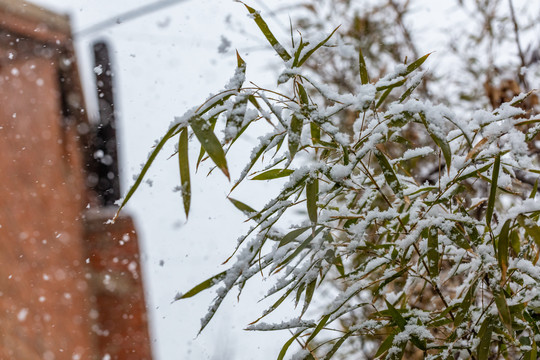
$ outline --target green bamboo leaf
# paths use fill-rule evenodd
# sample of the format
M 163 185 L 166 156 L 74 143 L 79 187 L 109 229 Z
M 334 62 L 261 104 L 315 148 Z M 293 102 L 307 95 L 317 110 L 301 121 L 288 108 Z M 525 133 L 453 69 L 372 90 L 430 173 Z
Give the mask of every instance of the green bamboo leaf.
M 314 122 L 310 122 L 310 130 L 312 142 L 314 144 L 320 143 L 321 133 L 320 127 L 315 123 Z
M 182 299 L 189 298 L 217 284 L 226 277 L 227 271 L 224 271 L 200 283 L 184 294 L 179 294 L 175 297 L 175 301 L 178 300 Z
M 506 300 L 505 295 L 501 288 L 497 287 L 493 292 L 494 300 L 496 304 L 501 319 L 503 323 L 508 329 L 510 335 L 514 334 L 513 333 L 512 328 L 512 317 L 508 306 Z
M 333 263 L 336 268 L 341 276 L 344 277 L 345 275 L 345 270 L 341 256 L 337 253 L 336 253 L 334 258 L 334 262 Z
M 180 133 L 179 138 L 178 149 L 179 171 L 180 171 L 181 189 L 185 213 L 187 218 L 190 210 L 191 192 L 190 173 L 189 169 L 188 146 L 188 128 L 183 128 Z
M 297 87 L 299 96 L 300 96 L 300 100 L 303 105 L 309 105 L 309 98 L 305 89 L 301 83 L 300 82 L 296 82 Z
M 280 57 L 285 61 L 291 60 L 291 56 L 279 42 L 275 37 L 269 28 L 267 24 L 260 15 L 259 11 L 256 10 L 245 4 L 244 4 L 247 9 L 257 25 L 273 48 Z
M 531 336 L 530 341 L 532 342 L 531 346 L 531 350 L 525 353 L 523 359 L 524 360 L 537 360 L 538 353 L 537 348 L 537 344 L 533 336 L 532 338 Z
M 496 193 L 500 167 L 500 154 L 495 158 L 494 162 L 492 176 L 491 186 L 486 213 L 486 222 L 489 228 L 491 227 L 491 223 L 493 215 L 495 205 Z
M 305 61 L 317 50 L 327 42 L 333 35 L 338 29 L 341 26 L 337 26 L 331 33 L 331 34 L 318 44 L 307 52 L 299 61 L 297 65 L 298 67 L 302 66 Z
M 405 319 L 403 317 L 395 307 L 389 302 L 385 299 L 386 304 L 390 315 L 392 319 L 402 331 L 405 330 L 405 327 L 407 323 Z
M 392 190 L 399 198 L 403 198 L 403 193 L 401 185 L 391 165 L 386 157 L 380 150 L 376 149 L 374 152 L 376 158 L 382 170 L 385 179 L 387 183 Z
M 291 255 L 290 255 L 278 265 L 280 267 L 288 263 L 304 250 L 304 249 L 308 247 L 311 242 L 324 228 L 322 226 L 317 229 L 300 244 Z
M 539 178 L 537 178 L 535 182 L 532 190 L 529 196 L 530 199 L 534 199 L 537 193 L 539 182 Z
M 432 131 L 431 130 L 423 113 L 418 113 L 424 125 L 430 136 L 435 143 L 441 150 L 443 154 L 446 164 L 447 172 L 450 172 L 452 157 L 451 149 L 448 143 L 445 138 L 440 136 Z
M 285 343 L 282 348 L 278 356 L 277 360 L 283 360 L 285 356 L 288 349 L 291 345 L 305 330 L 300 330 Z
M 459 308 L 459 310 L 454 319 L 454 327 L 457 328 L 462 322 L 465 318 L 467 314 L 468 313 L 474 297 L 477 283 L 477 281 L 476 281 L 471 284 L 471 285 L 467 291 L 467 292 Z
M 408 88 L 406 90 L 402 95 L 399 100 L 399 103 L 401 103 L 408 98 L 417 87 L 421 84 L 421 80 L 419 81 L 414 83 Z
M 428 232 L 428 246 L 427 250 L 428 266 L 431 277 L 436 277 L 439 273 L 439 260 L 438 237 L 438 229 L 435 227 L 431 227 Z
M 205 154 L 206 154 L 205 148 L 201 145 L 199 153 L 196 164 L 196 171 L 198 170 L 199 166 L 203 159 Z M 217 117 L 215 116 L 209 120 L 210 124 L 210 129 L 213 131 L 215 128 L 217 121 Z
M 387 88 L 386 90 L 381 96 L 374 107 L 379 108 L 382 104 L 386 99 L 393 89 L 394 88 Z
M 312 227 L 303 227 L 291 231 L 283 237 L 278 246 L 278 248 L 283 246 L 293 241 L 307 230 L 311 228 Z
M 392 83 L 385 85 L 377 87 L 376 88 L 377 91 L 387 90 L 391 90 L 397 87 L 399 87 L 403 85 L 406 81 L 408 79 L 404 78 L 394 83 Z M 382 103 L 382 101 L 378 101 L 381 103 Z
M 212 130 L 210 123 L 200 116 L 195 116 L 191 122 L 192 129 L 204 149 L 216 165 L 225 175 L 229 180 L 230 178 L 224 151 L 219 141 Z
M 524 228 L 527 234 L 537 245 L 538 246 L 540 246 L 540 227 L 534 223 L 531 219 L 522 215 L 520 215 L 517 219 L 522 228 Z
M 349 331 L 351 332 L 348 332 L 344 335 L 340 337 L 338 341 L 334 344 L 332 348 L 326 355 L 324 359 L 325 360 L 330 360 L 337 351 L 341 346 L 353 333 L 353 331 Z
M 299 59 L 303 49 L 308 45 L 309 45 L 309 42 L 304 42 L 302 36 L 300 39 L 300 43 L 298 47 L 295 52 L 294 56 L 293 63 L 292 67 L 296 67 L 298 63 Z
M 478 333 L 478 337 L 480 341 L 477 350 L 477 360 L 488 360 L 490 353 L 490 349 L 492 333 L 494 326 L 494 322 L 492 316 L 486 316 L 485 320 L 484 320 Z
M 506 274 L 508 266 L 508 261 L 509 239 L 509 233 L 511 221 L 509 218 L 504 224 L 499 235 L 498 244 L 497 254 L 498 262 L 502 272 L 503 279 L 506 279 Z
M 374 357 L 378 358 L 386 352 L 391 348 L 396 334 L 395 332 L 392 332 L 381 344 L 378 349 Z
M 383 290 L 385 286 L 394 280 L 400 277 L 404 274 L 409 270 L 407 267 L 405 267 L 392 275 L 384 279 L 379 285 L 373 294 L 378 295 Z
M 294 170 L 288 169 L 271 169 L 259 174 L 251 179 L 254 180 L 269 180 L 288 176 L 294 172 Z
M 301 138 L 301 134 L 303 126 L 303 119 L 298 117 L 294 114 L 292 115 L 288 134 L 288 143 L 289 151 L 291 159 L 293 158 L 297 151 L 299 147 Z
M 317 279 L 316 279 L 307 284 L 306 289 L 304 303 L 300 316 L 303 316 L 307 310 L 312 300 L 315 290 L 317 282 Z
M 308 180 L 306 185 L 306 189 L 307 209 L 309 218 L 313 224 L 317 224 L 317 215 L 318 209 L 317 205 L 319 194 L 319 184 L 318 177 L 312 180 Z
M 406 70 L 405 75 L 409 74 L 413 71 L 415 70 L 423 64 L 430 55 L 432 53 L 429 53 L 421 57 L 412 63 L 408 65 Z
M 361 83 L 364 85 L 369 83 L 369 77 L 364 57 L 361 49 L 359 49 L 359 68 Z
M 162 139 L 158 143 L 154 149 L 151 153 L 148 159 L 144 165 L 140 173 L 135 181 L 124 198 L 115 215 L 113 219 L 116 219 L 122 209 L 127 203 L 139 186 L 151 165 L 165 144 L 174 134 L 180 126 L 178 123 L 170 128 Z
M 258 214 L 258 212 L 248 205 L 238 200 L 234 199 L 230 197 L 227 197 L 230 202 L 238 209 L 244 213 L 247 216 L 256 220 L 260 218 L 260 214 Z
M 323 316 L 318 324 L 312 333 L 306 341 L 306 344 L 309 344 L 310 341 L 315 338 L 315 337 L 324 327 L 327 323 L 331 315 L 332 314 L 328 314 Z

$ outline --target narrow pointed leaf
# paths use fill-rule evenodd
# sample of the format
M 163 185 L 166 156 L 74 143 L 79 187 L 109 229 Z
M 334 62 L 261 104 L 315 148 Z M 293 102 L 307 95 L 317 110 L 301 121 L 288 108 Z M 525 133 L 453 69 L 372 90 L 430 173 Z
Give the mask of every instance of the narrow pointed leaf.
M 291 159 L 293 158 L 297 151 L 299 147 L 301 138 L 301 134 L 303 125 L 303 119 L 298 117 L 293 114 L 291 118 L 290 127 L 288 133 L 288 143 L 289 151 Z
M 378 149 L 374 151 L 374 153 L 376 158 L 381 168 L 384 177 L 387 183 L 392 190 L 399 198 L 403 198 L 403 192 L 401 186 L 395 173 L 391 165 L 385 155 Z
M 241 211 L 247 216 L 256 220 L 260 218 L 260 216 L 257 211 L 248 205 L 238 200 L 228 197 L 228 199 L 235 207 Z
M 364 57 L 361 49 L 359 49 L 359 68 L 361 83 L 364 85 L 369 83 L 369 77 Z
M 487 207 L 486 214 L 486 222 L 489 227 L 491 227 L 491 223 L 493 215 L 495 205 L 497 186 L 499 174 L 500 166 L 500 154 L 495 159 L 493 167 L 491 186 Z
M 303 316 L 307 310 L 312 300 L 315 290 L 317 282 L 317 279 L 316 279 L 312 281 L 306 286 L 306 289 L 304 303 L 301 313 L 301 316 Z
M 254 180 L 269 180 L 288 176 L 294 172 L 294 170 L 288 169 L 271 169 L 259 174 L 251 179 Z
M 341 337 L 339 339 L 333 346 L 331 350 L 326 354 L 324 360 L 330 360 L 337 351 L 341 346 L 353 333 L 351 330 Z
M 212 130 L 208 121 L 199 116 L 195 116 L 191 122 L 191 126 L 201 145 L 216 165 L 225 175 L 229 180 L 230 178 L 224 151 L 219 141 Z
M 188 138 L 188 130 L 189 129 L 185 128 L 181 130 L 179 137 L 178 149 L 179 171 L 180 169 L 181 189 L 183 199 L 183 203 L 185 212 L 187 218 L 189 214 L 191 197 L 191 192 L 190 173 L 189 168 L 188 147 L 189 143 Z
M 309 343 L 324 327 L 327 323 L 331 315 L 332 314 L 327 314 L 322 317 L 319 323 L 314 330 L 310 336 L 306 341 L 306 344 L 310 344 Z
M 501 288 L 497 288 L 493 293 L 494 298 L 501 320 L 508 330 L 510 335 L 512 335 L 512 317 L 508 306 L 506 300 L 504 293 Z
M 407 66 L 406 73 L 407 74 L 408 74 L 420 67 L 426 60 L 430 55 L 432 53 L 428 53 Z
M 385 299 L 386 304 L 388 308 L 388 310 L 392 319 L 398 326 L 402 331 L 406 329 L 405 328 L 407 322 L 406 321 L 399 312 L 392 304 Z
M 278 356 L 277 360 L 283 360 L 285 356 L 288 349 L 295 340 L 302 334 L 304 330 L 300 330 L 284 344 Z
M 430 136 L 435 143 L 441 150 L 446 163 L 447 172 L 450 172 L 452 157 L 451 149 L 448 143 L 444 137 L 440 136 L 431 130 L 423 113 L 419 113 L 420 117 L 424 125 Z
M 484 320 L 478 333 L 478 337 L 480 341 L 477 350 L 477 360 L 488 360 L 490 353 L 490 349 L 492 333 L 494 326 L 494 322 L 492 316 L 486 316 L 485 320 Z
M 503 279 L 506 279 L 506 274 L 508 267 L 508 261 L 509 239 L 509 232 L 511 221 L 509 218 L 504 224 L 502 228 L 499 236 L 498 243 L 497 256 L 500 268 L 501 268 Z
M 317 217 L 318 209 L 317 205 L 319 194 L 319 183 L 318 178 L 307 182 L 306 188 L 307 208 L 309 218 L 313 224 L 317 224 Z
M 300 228 L 293 230 L 284 236 L 280 242 L 278 246 L 278 248 L 283 246 L 293 241 L 307 230 L 311 228 L 309 227 L 302 227 L 304 228 Z
M 115 218 L 116 218 L 122 209 L 127 203 L 139 186 L 151 165 L 165 144 L 173 135 L 177 131 L 180 126 L 178 123 L 170 128 L 162 139 L 158 143 L 154 149 L 151 153 L 148 159 L 144 165 L 140 173 L 135 181 L 124 198 L 116 213 Z
M 184 298 L 189 298 L 215 285 L 225 278 L 227 271 L 224 271 L 200 283 L 184 294 L 178 295 L 175 298 L 175 300 L 186 299 Z
M 338 26 L 333 30 L 331 34 L 327 36 L 324 40 L 319 43 L 314 47 L 307 52 L 299 61 L 297 66 L 299 67 L 303 65 L 303 64 L 311 55 L 328 41 L 338 29 L 340 27 Z
M 244 4 L 247 9 L 257 25 L 263 34 L 279 56 L 285 61 L 291 60 L 291 56 L 275 37 L 269 28 L 267 24 L 260 15 L 258 11 L 249 6 Z
M 437 228 L 433 227 L 428 230 L 428 247 L 427 251 L 428 265 L 431 277 L 436 277 L 439 273 L 439 260 L 438 237 L 438 232 Z
M 378 349 L 374 357 L 377 358 L 384 354 L 387 351 L 392 347 L 393 341 L 396 334 L 394 332 L 387 336 L 387 337 L 381 344 Z

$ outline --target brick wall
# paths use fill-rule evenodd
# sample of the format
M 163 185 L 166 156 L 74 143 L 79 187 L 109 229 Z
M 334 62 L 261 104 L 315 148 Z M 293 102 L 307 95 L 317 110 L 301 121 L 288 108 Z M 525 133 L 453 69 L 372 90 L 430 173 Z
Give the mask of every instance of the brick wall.
M 0 0 L 0 114 L 0 359 L 54 360 L 93 359 L 151 359 L 136 234 L 130 217 L 122 217 L 115 225 L 104 225 L 111 209 L 85 209 L 94 195 L 85 187 L 85 152 L 89 126 L 85 117 L 84 104 L 66 19 L 21 2 Z M 42 19 L 55 19 L 50 25 Z

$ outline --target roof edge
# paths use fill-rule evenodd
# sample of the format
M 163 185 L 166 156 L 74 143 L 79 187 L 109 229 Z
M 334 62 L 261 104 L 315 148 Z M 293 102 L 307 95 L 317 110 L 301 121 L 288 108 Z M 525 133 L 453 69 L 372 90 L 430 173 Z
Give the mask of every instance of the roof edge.
M 0 0 L 0 11 L 31 21 L 34 21 L 45 25 L 51 29 L 61 32 L 67 35 L 70 35 L 71 29 L 68 15 L 62 15 L 51 11 L 23 0 Z

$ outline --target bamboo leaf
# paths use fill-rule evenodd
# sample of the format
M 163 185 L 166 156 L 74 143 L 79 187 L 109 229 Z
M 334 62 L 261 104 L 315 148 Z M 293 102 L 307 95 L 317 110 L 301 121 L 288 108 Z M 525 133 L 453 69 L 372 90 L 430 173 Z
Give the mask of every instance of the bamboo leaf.
M 162 139 L 158 143 L 154 149 L 151 153 L 148 159 L 144 165 L 140 173 L 135 181 L 124 198 L 116 213 L 114 218 L 116 219 L 122 209 L 127 203 L 139 186 L 151 165 L 165 144 L 173 135 L 177 131 L 180 126 L 178 123 L 170 128 Z
M 512 328 L 512 317 L 508 306 L 506 300 L 504 292 L 498 286 L 497 289 L 493 291 L 494 300 L 496 304 L 500 316 L 503 323 L 508 329 L 510 335 L 514 334 L 513 333 Z
M 373 151 L 383 173 L 383 175 L 387 183 L 392 190 L 399 198 L 403 198 L 403 192 L 401 186 L 397 177 L 393 169 L 385 155 L 378 149 Z
M 191 198 L 191 192 L 190 173 L 189 168 L 188 147 L 189 143 L 188 138 L 188 128 L 183 128 L 180 133 L 179 138 L 178 149 L 179 171 L 180 171 L 181 189 L 185 213 L 187 218 L 189 214 Z
M 319 194 L 319 182 L 318 177 L 312 180 L 308 180 L 306 187 L 307 209 L 309 218 L 313 224 L 317 224 L 317 215 L 318 209 L 317 205 Z
M 386 339 L 382 342 L 377 351 L 374 357 L 377 358 L 379 357 L 389 350 L 393 343 L 394 338 L 396 334 L 397 333 L 393 332 L 389 335 L 388 335 Z
M 339 338 L 339 340 L 334 344 L 332 348 L 326 355 L 324 359 L 325 360 L 330 360 L 332 357 L 346 340 L 353 334 L 353 331 L 350 331 L 346 333 L 346 334 Z
M 441 150 L 443 154 L 446 164 L 447 171 L 449 175 L 451 166 L 452 156 L 451 149 L 447 141 L 441 136 L 435 133 L 431 130 L 423 113 L 418 113 L 425 127 L 429 134 L 432 139 Z
M 311 228 L 309 227 L 302 227 L 304 228 L 300 228 L 293 230 L 284 236 L 280 242 L 278 246 L 278 248 L 283 246 L 293 241 L 307 230 Z
M 430 55 L 432 53 L 428 53 L 407 66 L 406 72 L 405 75 L 409 74 L 413 71 L 420 67 L 426 60 Z
M 300 316 L 303 316 L 307 310 L 310 304 L 313 297 L 314 293 L 316 287 L 317 279 L 316 279 L 307 284 L 306 289 L 304 303 Z
M 478 333 L 478 337 L 480 341 L 477 348 L 477 360 L 488 360 L 490 353 L 490 349 L 492 333 L 494 326 L 494 322 L 492 316 L 486 316 L 485 320 L 484 320 Z
M 198 157 L 196 165 L 196 170 L 198 170 L 200 164 L 203 159 L 205 154 L 206 154 L 205 148 L 204 148 L 201 143 L 201 146 Z M 217 117 L 215 116 L 209 120 L 210 124 L 210 129 L 213 131 L 217 122 Z
M 508 261 L 509 239 L 509 232 L 511 221 L 509 218 L 504 224 L 499 235 L 498 243 L 497 256 L 500 268 L 501 268 L 503 280 L 506 279 L 506 274 L 508 266 Z
M 392 304 L 385 299 L 386 304 L 390 315 L 392 319 L 402 331 L 406 329 L 405 328 L 407 322 L 406 321 L 399 312 L 395 308 Z
M 326 37 L 323 41 L 319 42 L 316 46 L 309 50 L 299 61 L 297 66 L 299 67 L 303 65 L 303 64 L 311 55 L 328 41 L 338 29 L 341 26 L 339 26 L 335 28 L 330 35 Z
M 283 346 L 278 356 L 277 360 L 283 360 L 285 356 L 287 351 L 290 346 L 304 331 L 305 330 L 300 330 L 287 341 Z
M 439 273 L 439 260 L 438 237 L 438 229 L 434 227 L 431 227 L 428 232 L 428 247 L 427 251 L 428 265 L 431 277 L 436 277 Z
M 291 160 L 298 150 L 301 138 L 301 134 L 303 126 L 303 119 L 298 117 L 293 114 L 291 118 L 291 121 L 288 133 L 288 144 L 290 156 Z
M 259 174 L 252 178 L 252 180 L 269 180 L 288 176 L 294 172 L 294 170 L 288 169 L 271 169 Z
M 465 318 L 468 312 L 473 300 L 475 293 L 477 282 L 475 281 L 469 288 L 460 306 L 459 311 L 456 315 L 454 319 L 454 327 L 457 328 L 462 322 Z
M 248 205 L 238 200 L 228 197 L 228 199 L 235 207 L 241 211 L 247 216 L 256 220 L 260 218 L 260 214 L 255 210 Z
M 215 285 L 225 278 L 227 271 L 224 271 L 200 283 L 184 294 L 180 294 L 175 297 L 175 301 L 178 300 L 182 299 L 189 298 Z
M 492 176 L 491 186 L 486 213 L 486 222 L 489 228 L 491 227 L 491 223 L 493 215 L 495 205 L 496 193 L 500 167 L 500 154 L 495 158 L 494 162 Z
M 306 344 L 310 344 L 309 343 L 324 327 L 328 321 L 331 315 L 332 314 L 328 314 L 323 316 L 318 324 L 310 336 L 306 341 Z
M 364 57 L 361 49 L 359 49 L 359 69 L 360 74 L 361 82 L 364 85 L 369 83 L 369 77 Z
M 269 28 L 267 24 L 262 18 L 260 12 L 245 4 L 244 5 L 247 9 L 257 25 L 273 48 L 280 57 L 285 61 L 291 60 L 291 56 L 279 42 L 275 37 Z
M 224 152 L 219 141 L 211 128 L 210 123 L 200 116 L 195 116 L 191 122 L 191 126 L 201 145 L 216 165 L 225 175 L 229 180 L 230 177 Z

